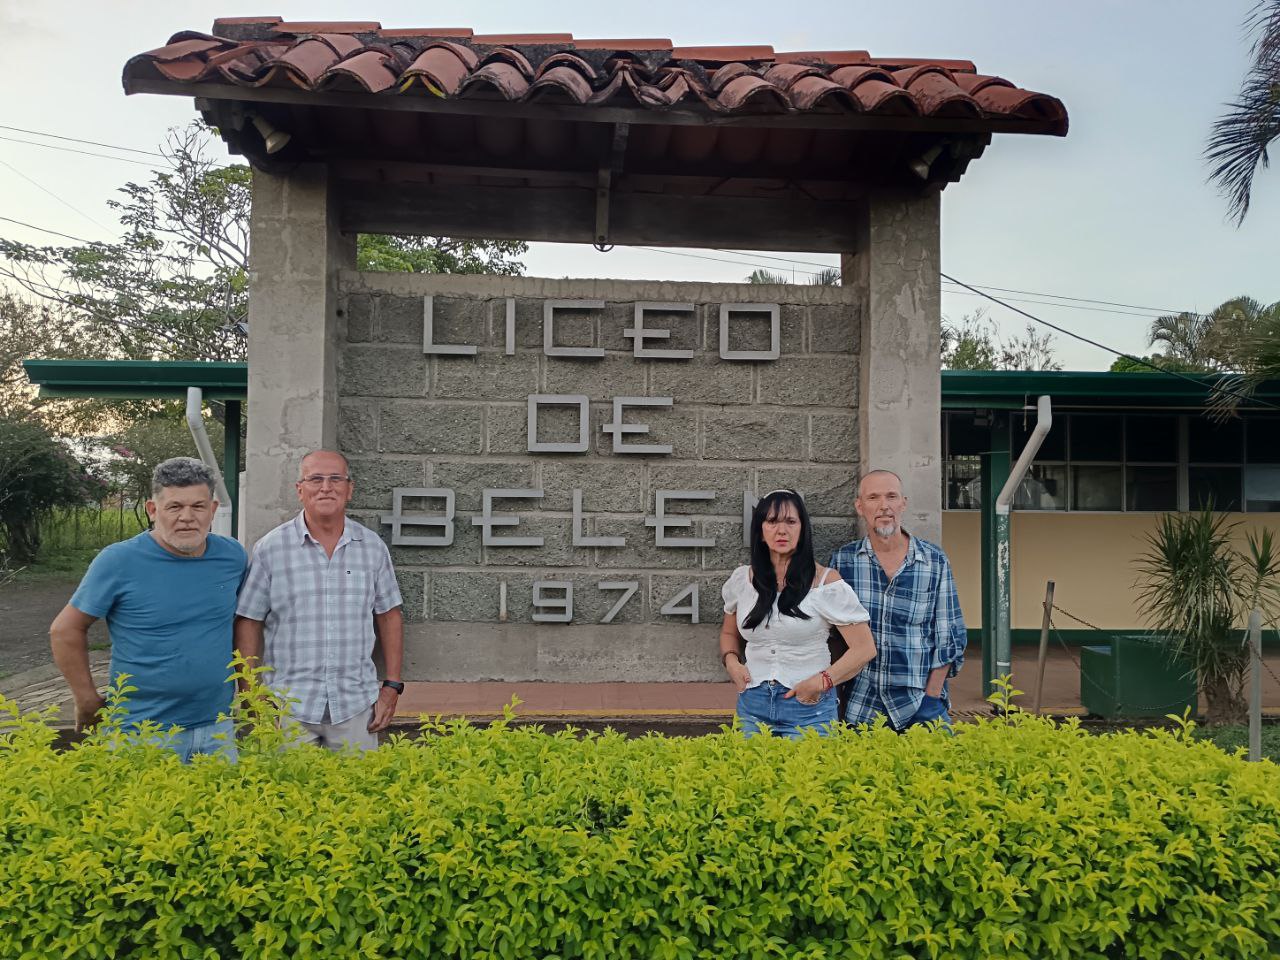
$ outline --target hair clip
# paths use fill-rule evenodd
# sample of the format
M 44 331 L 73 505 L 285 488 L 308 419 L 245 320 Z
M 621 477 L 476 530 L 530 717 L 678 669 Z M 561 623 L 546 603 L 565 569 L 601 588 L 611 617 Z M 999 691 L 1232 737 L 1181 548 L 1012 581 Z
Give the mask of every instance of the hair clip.
M 803 499 L 802 495 L 798 491 L 787 488 L 781 488 L 772 490 L 760 496 L 760 500 L 779 493 L 784 493 Z

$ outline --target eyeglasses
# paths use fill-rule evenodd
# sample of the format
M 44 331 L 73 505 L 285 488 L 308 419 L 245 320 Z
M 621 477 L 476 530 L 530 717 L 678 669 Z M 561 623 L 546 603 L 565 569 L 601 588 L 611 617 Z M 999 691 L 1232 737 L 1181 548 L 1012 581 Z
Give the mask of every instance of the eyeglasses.
M 301 479 L 301 483 L 311 487 L 319 487 L 327 483 L 332 486 L 336 486 L 349 481 L 350 477 L 341 475 L 311 475 Z

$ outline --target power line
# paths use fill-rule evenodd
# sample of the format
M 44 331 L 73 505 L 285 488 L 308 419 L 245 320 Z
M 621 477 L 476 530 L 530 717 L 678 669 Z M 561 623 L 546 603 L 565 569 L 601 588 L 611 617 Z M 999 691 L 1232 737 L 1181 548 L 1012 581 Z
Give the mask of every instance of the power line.
M 121 157 L 51 144 L 41 143 L 34 141 L 0 135 L 0 141 L 36 146 L 57 151 L 97 158 L 107 159 L 119 162 L 127 162 L 132 164 L 141 165 L 150 169 L 155 169 L 155 164 L 127 157 Z
M 1141 305 L 1037 291 L 1016 289 L 982 284 L 972 284 L 975 288 L 1022 295 L 1042 297 L 1146 311 L 1163 315 L 1168 314 L 1188 313 L 1198 316 L 1205 316 L 1196 311 Z M 788 258 L 716 248 L 718 252 L 749 256 L 791 264 L 814 266 L 830 269 L 838 265 Z
M 0 215 L 0 221 L 11 223 L 22 227 L 91 246 L 106 246 L 108 241 L 92 241 Z M 188 258 L 164 253 L 152 253 L 151 256 L 155 259 L 167 260 L 175 262 L 184 263 L 189 261 L 206 263 L 218 268 L 228 268 L 228 264 L 218 262 L 210 258 L 194 256 Z
M 8 217 L 0 216 L 0 221 L 8 222 L 22 227 L 74 241 L 80 243 L 92 245 L 102 243 L 102 241 L 91 241 L 81 238 L 38 226 Z
M 84 217 L 102 229 L 110 231 L 111 229 L 58 195 L 49 190 L 33 179 L 23 173 L 7 161 L 0 159 L 0 164 L 7 168 L 43 192 L 68 208 Z
M 1019 302 L 1031 304 L 1052 306 L 1060 308 L 1104 313 L 1110 315 L 1122 315 L 1133 316 L 1145 319 L 1154 319 L 1154 315 L 1083 305 L 1087 303 L 1103 303 L 1107 301 L 1092 301 L 1085 298 L 1071 298 L 1080 301 L 1079 303 L 1057 303 L 1041 300 L 1011 299 L 1011 302 Z M 684 251 L 674 251 L 648 247 L 638 247 L 642 249 L 666 255 L 687 257 L 767 270 L 774 269 L 768 265 L 746 260 L 732 260 Z M 962 290 L 948 289 L 943 291 L 950 294 L 987 296 L 976 289 L 972 293 Z M 796 261 L 759 255 L 764 259 L 775 259 L 790 263 L 808 263 L 815 266 L 819 264 L 807 261 Z M 816 276 L 823 272 L 793 268 L 793 272 Z M 735 253 L 735 251 L 718 250 L 717 252 Z M 835 269 L 832 265 L 828 265 L 826 269 Z M 1053 296 L 1047 293 L 1042 296 Z
M 127 147 L 79 138 L 55 134 L 0 124 L 0 129 L 36 136 L 101 147 L 121 151 L 135 153 L 165 159 L 165 155 L 156 151 L 145 150 L 137 148 Z
M 732 260 L 681 251 L 664 250 L 657 248 L 640 246 L 635 248 L 666 255 L 680 256 L 723 263 L 767 269 L 765 265 L 742 260 Z M 804 273 L 812 276 L 817 275 L 817 271 L 802 270 L 797 272 Z
M 1107 352 L 1147 367 L 1154 371 L 1189 382 L 1202 389 L 1207 389 L 1203 382 L 1180 372 L 1164 368 L 1143 358 L 1128 354 L 1043 319 L 973 287 L 944 273 L 940 275 L 950 281 L 990 300 L 995 303 L 1058 332 Z M 1251 396 L 1227 389 L 1220 380 L 1214 388 L 1231 397 L 1280 410 L 1280 405 L 1255 396 Z
M 1155 319 L 1154 315 L 1122 310 L 1116 310 L 1103 307 L 1094 307 L 1081 304 L 1059 303 L 1041 300 L 1031 300 L 1020 298 L 1005 298 L 1010 302 L 1052 306 L 1060 308 L 1104 313 L 1110 315 L 1132 316 L 1150 320 Z M 975 292 L 962 289 L 948 289 L 943 292 L 953 295 L 966 295 L 987 296 L 986 292 Z
M 1126 313 L 1121 311 L 1146 311 L 1154 315 L 1187 314 L 1199 317 L 1208 316 L 1196 311 L 1142 305 L 990 285 L 972 284 L 973 291 L 985 290 L 1085 304 L 1123 308 L 1119 311 L 1100 310 L 1095 307 L 1071 307 L 1101 312 L 1143 317 L 1143 313 Z M 134 153 L 169 160 L 163 153 L 0 124 L 0 129 Z M 822 272 L 838 268 L 838 264 L 781 257 L 775 255 L 718 248 L 713 248 L 718 252 L 738 256 L 747 256 L 795 266 L 815 266 L 822 269 L 793 271 L 815 276 Z M 49 148 L 77 154 L 150 166 L 144 162 L 14 138 L 0 136 L 0 140 Z M 767 265 L 744 260 L 729 260 L 684 252 L 670 251 L 647 247 L 641 248 L 653 252 L 756 267 L 762 269 L 770 269 Z M 1042 300 L 1013 300 L 1036 305 L 1067 306 Z

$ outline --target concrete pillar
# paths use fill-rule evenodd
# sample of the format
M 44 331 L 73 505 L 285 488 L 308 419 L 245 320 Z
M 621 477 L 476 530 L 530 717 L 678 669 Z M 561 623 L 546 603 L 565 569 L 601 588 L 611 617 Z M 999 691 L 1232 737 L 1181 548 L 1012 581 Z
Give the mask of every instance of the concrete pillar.
M 858 252 L 842 257 L 843 284 L 855 286 L 862 294 L 859 387 L 860 458 L 863 470 L 888 468 L 901 475 L 909 504 L 903 525 L 911 532 L 937 544 L 941 540 L 940 353 L 940 195 L 904 197 L 873 193 L 861 225 Z
M 294 486 L 301 458 L 311 449 L 337 446 L 337 369 L 342 330 L 338 314 L 337 271 L 354 265 L 354 239 L 341 236 L 337 230 L 336 188 L 326 166 L 304 164 L 283 177 L 254 170 L 251 221 L 250 289 L 248 348 L 249 372 L 246 460 L 245 532 L 250 543 L 299 509 Z

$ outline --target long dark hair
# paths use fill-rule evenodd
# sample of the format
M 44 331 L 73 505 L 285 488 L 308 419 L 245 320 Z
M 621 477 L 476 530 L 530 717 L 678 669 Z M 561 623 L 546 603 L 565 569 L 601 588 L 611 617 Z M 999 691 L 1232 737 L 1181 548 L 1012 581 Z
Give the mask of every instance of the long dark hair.
M 749 629 L 768 622 L 776 598 L 780 613 L 800 619 L 810 619 L 809 615 L 798 608 L 809 591 L 816 572 L 810 519 L 799 493 L 789 490 L 777 490 L 768 494 L 757 503 L 752 515 L 750 531 L 750 563 L 752 583 L 758 595 L 756 604 L 743 622 L 743 627 Z M 762 530 L 765 520 L 778 515 L 787 504 L 793 505 L 800 522 L 800 537 L 788 565 L 784 589 L 778 596 L 777 577 Z

